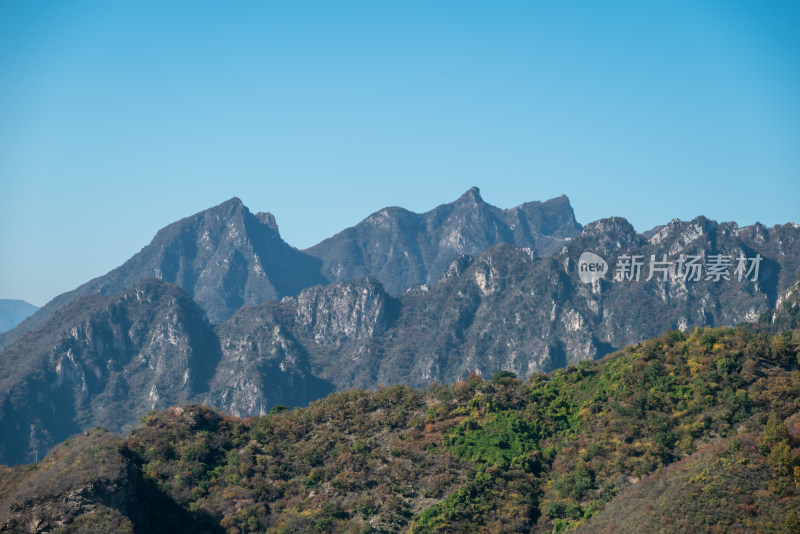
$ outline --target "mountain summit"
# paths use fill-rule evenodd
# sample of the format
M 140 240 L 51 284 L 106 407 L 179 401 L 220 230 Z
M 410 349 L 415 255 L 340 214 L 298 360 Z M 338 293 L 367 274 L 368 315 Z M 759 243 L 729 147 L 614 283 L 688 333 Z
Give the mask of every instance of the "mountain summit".
M 454 204 L 459 205 L 476 205 L 484 202 L 480 194 L 480 190 L 477 186 L 473 186 L 456 200 Z
M 305 287 L 326 282 L 319 273 L 320 261 L 293 248 L 281 239 L 274 216 L 268 213 L 252 214 L 239 198 L 235 197 L 216 206 L 178 221 L 160 230 L 149 244 L 118 268 L 54 299 L 17 327 L 0 338 L 0 346 L 6 346 L 25 332 L 43 324 L 60 308 L 82 295 L 93 294 L 112 296 L 146 278 L 154 278 L 180 286 L 202 307 L 211 322 L 221 322 L 243 306 L 298 293 Z
M 436 283 L 456 257 L 463 254 L 479 254 L 493 245 L 505 243 L 534 250 L 537 255 L 544 256 L 559 250 L 567 240 L 580 234 L 581 226 L 576 220 L 568 198 L 563 196 L 544 202 L 530 202 L 505 211 L 483 201 L 478 187 L 472 187 L 452 203 L 441 205 L 428 212 L 420 214 L 396 207 L 385 208 L 371 215 L 361 222 L 306 250 L 308 254 L 322 260 L 322 274 L 331 281 L 345 281 L 371 275 L 381 281 L 390 293 L 399 294 L 417 285 Z

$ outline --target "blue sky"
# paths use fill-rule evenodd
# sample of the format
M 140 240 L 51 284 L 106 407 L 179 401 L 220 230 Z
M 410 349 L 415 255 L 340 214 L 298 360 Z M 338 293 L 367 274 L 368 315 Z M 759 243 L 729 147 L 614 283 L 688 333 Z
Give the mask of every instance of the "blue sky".
M 745 224 L 800 222 L 800 3 L 719 1 L 621 2 L 301 2 L 82 2 L 5 0 L 0 11 L 0 298 L 22 298 L 37 305 L 117 266 L 148 243 L 159 227 L 238 195 L 252 211 L 274 212 L 285 240 L 303 249 L 390 204 L 421 212 L 454 199 L 475 184 L 486 201 L 504 208 L 567 194 L 581 223 L 608 216 L 625 216 L 641 231 L 674 218 L 690 219 L 698 215 Z

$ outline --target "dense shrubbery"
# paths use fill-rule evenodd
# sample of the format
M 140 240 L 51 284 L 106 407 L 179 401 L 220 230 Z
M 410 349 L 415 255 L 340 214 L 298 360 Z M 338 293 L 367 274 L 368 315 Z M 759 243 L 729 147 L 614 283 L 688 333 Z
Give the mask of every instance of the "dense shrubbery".
M 492 515 L 527 519 L 526 527 L 565 529 L 578 527 L 633 480 L 652 475 L 699 448 L 729 436 L 762 436 L 759 460 L 775 467 L 767 490 L 784 503 L 780 508 L 785 514 L 800 507 L 793 474 L 799 463 L 796 438 L 789 437 L 782 419 L 800 411 L 800 335 L 794 331 L 771 336 L 742 329 L 699 329 L 688 336 L 675 331 L 625 350 L 600 362 L 587 362 L 546 375 L 538 375 L 523 384 L 503 378 L 502 385 L 472 377 L 467 383 L 455 386 L 448 416 L 458 422 L 443 438 L 449 452 L 475 466 L 476 477 L 465 489 L 427 511 L 414 522 L 416 532 L 449 530 L 466 509 L 471 522 L 491 531 L 500 531 L 508 522 L 493 523 Z M 512 488 L 523 479 L 531 490 L 523 508 Z M 439 414 L 449 411 L 440 408 L 428 411 Z
M 274 410 L 269 416 L 244 420 L 225 417 L 205 408 L 191 407 L 151 415 L 129 436 L 129 446 L 144 474 L 186 507 L 216 515 L 224 528 L 234 532 L 260 532 L 268 528 L 284 532 L 362 530 L 368 519 L 376 529 L 389 531 L 404 527 L 431 500 L 439 500 L 465 482 L 464 470 L 450 456 L 426 451 L 426 445 L 439 440 L 438 434 L 422 439 L 425 410 L 425 395 L 400 386 L 370 392 L 355 390 L 337 394 L 299 410 Z

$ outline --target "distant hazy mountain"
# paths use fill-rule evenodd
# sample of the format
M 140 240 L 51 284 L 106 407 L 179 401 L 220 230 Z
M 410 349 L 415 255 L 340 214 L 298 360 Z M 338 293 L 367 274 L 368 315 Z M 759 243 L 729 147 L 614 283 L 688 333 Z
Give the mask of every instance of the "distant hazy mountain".
M 5 332 L 11 329 L 38 310 L 40 308 L 22 300 L 0 299 L 0 332 Z
M 439 206 L 428 212 L 419 214 L 397 207 L 386 208 L 372 215 L 361 222 L 306 250 L 311 255 L 322 260 L 322 274 L 331 281 L 344 281 L 370 276 L 378 279 L 391 294 L 399 294 L 416 285 L 436 282 L 451 262 L 460 254 L 478 254 L 499 242 L 532 249 L 539 256 L 546 256 L 556 251 L 570 238 L 577 236 L 581 230 L 567 197 L 563 196 L 544 202 L 529 202 L 508 210 L 500 209 L 484 202 L 477 187 L 473 187 L 454 202 Z

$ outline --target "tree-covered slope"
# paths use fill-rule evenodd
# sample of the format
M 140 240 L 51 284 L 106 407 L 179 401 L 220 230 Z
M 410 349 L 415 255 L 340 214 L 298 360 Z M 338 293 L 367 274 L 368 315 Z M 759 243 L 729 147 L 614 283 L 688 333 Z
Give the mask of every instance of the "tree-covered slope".
M 203 407 L 188 406 L 150 415 L 123 440 L 109 442 L 102 453 L 128 467 L 97 478 L 97 488 L 120 476 L 153 501 L 168 500 L 158 511 L 164 521 L 221 532 L 459 532 L 636 531 L 653 528 L 664 532 L 721 531 L 797 532 L 800 525 L 800 332 L 770 333 L 763 327 L 698 329 L 689 334 L 673 331 L 593 362 L 589 361 L 521 381 L 506 371 L 487 381 L 473 374 L 463 382 L 416 391 L 402 386 L 339 393 L 296 410 L 275 409 L 269 415 L 244 420 L 224 416 Z M 58 461 L 91 435 L 59 447 L 40 464 L 4 470 L 0 479 L 0 525 L 7 531 L 60 521 L 64 528 L 92 521 L 146 528 L 155 510 L 115 506 L 116 514 L 97 511 L 125 499 L 114 492 L 93 492 L 67 512 L 58 507 L 87 484 L 78 464 L 71 469 Z M 36 490 L 58 464 L 62 489 L 44 492 Z

